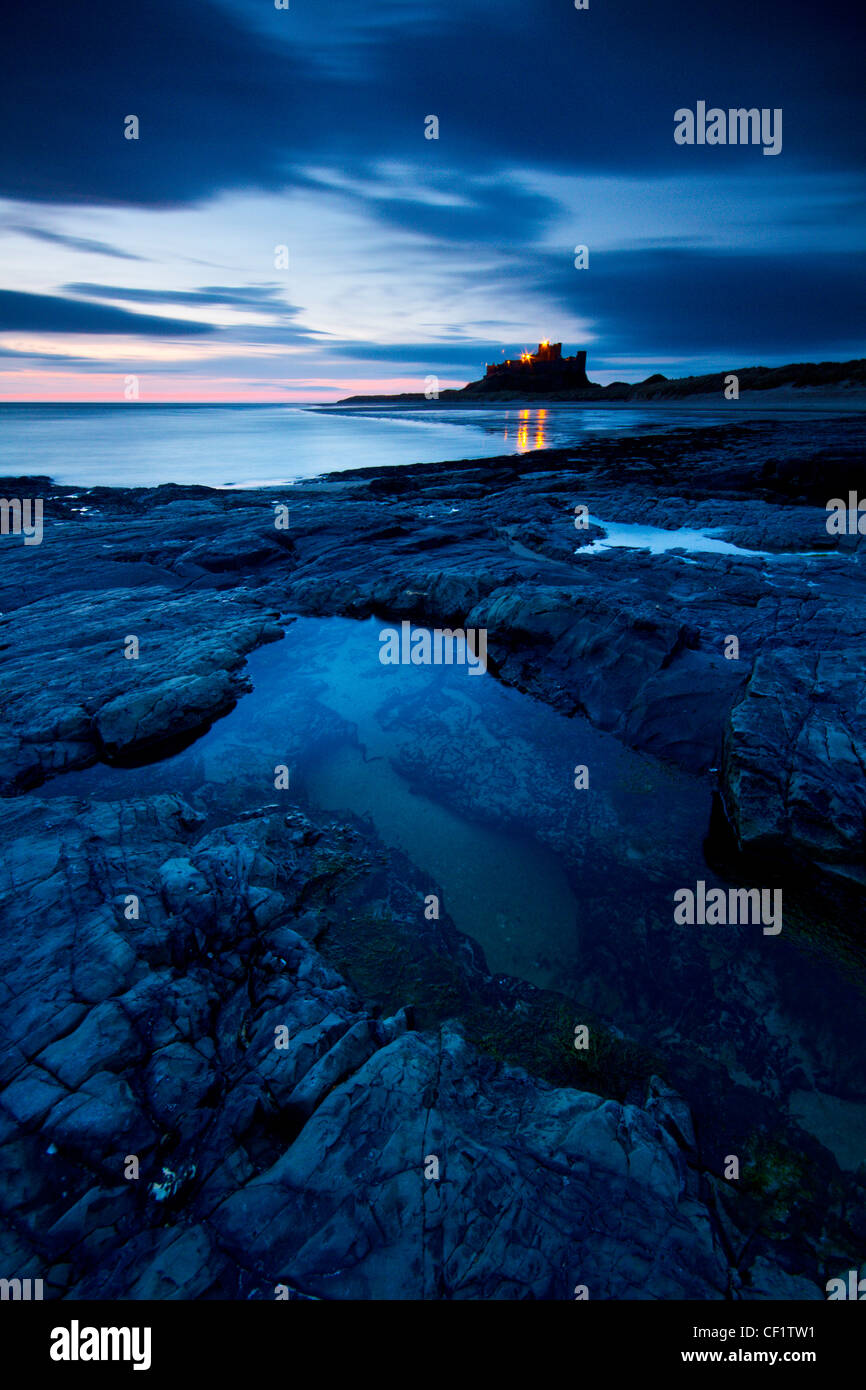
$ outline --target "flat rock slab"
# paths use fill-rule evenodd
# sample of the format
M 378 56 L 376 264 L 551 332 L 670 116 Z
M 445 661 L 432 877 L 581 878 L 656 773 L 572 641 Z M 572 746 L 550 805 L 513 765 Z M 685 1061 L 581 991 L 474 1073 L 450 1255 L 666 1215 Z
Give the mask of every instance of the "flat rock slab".
M 213 720 L 231 709 L 239 693 L 247 688 L 241 673 L 245 654 L 263 642 L 279 639 L 283 631 L 268 613 L 239 595 L 203 591 L 183 594 L 161 588 L 114 589 L 68 596 L 62 604 L 45 598 L 18 608 L 0 620 L 0 639 L 5 647 L 0 675 L 0 793 L 38 786 L 48 775 L 102 761 L 148 761 L 207 730 Z

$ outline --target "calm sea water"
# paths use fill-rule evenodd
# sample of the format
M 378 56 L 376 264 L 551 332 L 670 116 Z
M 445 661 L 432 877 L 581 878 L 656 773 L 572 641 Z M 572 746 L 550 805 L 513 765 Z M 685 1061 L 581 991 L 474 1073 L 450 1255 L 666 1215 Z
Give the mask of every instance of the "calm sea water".
M 295 406 L 30 405 L 0 404 L 0 475 L 47 475 L 64 485 L 156 485 L 171 482 L 227 487 L 267 486 L 354 468 L 487 457 L 548 447 L 569 447 L 594 434 L 661 431 L 681 425 L 731 423 L 731 410 L 645 407 L 597 408 L 582 407 L 442 409 L 434 412 L 406 410 L 333 412 Z

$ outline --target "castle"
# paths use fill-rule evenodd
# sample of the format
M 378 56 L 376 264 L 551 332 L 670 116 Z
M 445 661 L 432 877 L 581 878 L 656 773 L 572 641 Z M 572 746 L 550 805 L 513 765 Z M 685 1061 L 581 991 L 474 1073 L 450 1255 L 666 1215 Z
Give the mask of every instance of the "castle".
M 539 343 L 536 353 L 523 352 L 519 359 L 508 359 L 502 362 L 487 364 L 484 385 L 496 389 L 517 389 L 529 391 L 561 390 L 590 385 L 586 376 L 586 350 L 579 351 L 575 356 L 562 358 L 562 343 L 551 344 L 546 340 Z

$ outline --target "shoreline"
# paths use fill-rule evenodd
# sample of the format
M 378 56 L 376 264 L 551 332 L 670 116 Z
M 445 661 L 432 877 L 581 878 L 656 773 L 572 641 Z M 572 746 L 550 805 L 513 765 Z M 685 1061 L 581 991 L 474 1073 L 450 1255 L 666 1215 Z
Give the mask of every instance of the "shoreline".
M 610 410 L 615 411 L 644 408 L 662 410 L 730 411 L 732 416 L 740 409 L 754 414 L 760 411 L 842 414 L 866 412 L 866 390 L 829 393 L 816 388 L 813 397 L 806 399 L 810 388 L 801 388 L 796 391 L 781 388 L 762 391 L 742 391 L 737 401 L 728 401 L 720 394 L 701 394 L 661 397 L 635 397 L 631 399 L 594 399 L 578 400 L 536 396 L 499 397 L 493 393 L 488 397 L 431 400 L 394 397 L 372 397 L 352 402 L 326 403 L 302 407 L 330 413 L 385 409 L 453 410 L 538 409 Z

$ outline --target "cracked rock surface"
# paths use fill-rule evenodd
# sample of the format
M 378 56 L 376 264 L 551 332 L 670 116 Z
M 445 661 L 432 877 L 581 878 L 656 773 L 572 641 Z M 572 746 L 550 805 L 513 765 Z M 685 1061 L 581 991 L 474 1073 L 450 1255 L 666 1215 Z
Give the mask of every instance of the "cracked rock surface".
M 90 510 L 72 511 L 72 491 L 36 480 L 47 504 L 44 543 L 30 548 L 3 537 L 0 579 L 0 989 L 3 998 L 0 1127 L 3 1268 L 46 1281 L 47 1297 L 272 1298 L 279 1283 L 297 1297 L 568 1298 L 584 1283 L 592 1298 L 815 1298 L 866 1235 L 854 1185 L 837 1191 L 829 1168 L 797 1200 L 811 1223 L 809 1238 L 784 1230 L 779 1211 L 799 1177 L 772 1148 L 760 1154 L 761 1190 L 740 1196 L 702 1160 L 706 1136 L 668 1081 L 633 1064 L 584 1084 L 550 1075 L 501 1041 L 517 1016 L 543 1037 L 553 1006 L 530 986 L 490 976 L 479 949 L 447 921 L 424 922 L 421 904 L 431 885 L 366 827 L 263 806 L 235 818 L 168 792 L 116 801 L 63 795 L 64 774 L 100 762 L 131 766 L 163 758 L 197 738 L 245 692 L 244 657 L 299 613 L 488 628 L 491 669 L 499 679 L 717 787 L 731 855 L 765 856 L 805 881 L 861 945 L 866 810 L 862 537 L 826 534 L 824 502 L 856 485 L 860 443 L 852 423 L 827 421 L 821 447 L 791 444 L 784 422 L 592 441 L 578 449 L 408 469 L 370 469 L 286 488 L 226 493 L 203 488 L 79 489 Z M 709 531 L 739 551 L 595 549 L 606 524 Z M 384 1008 L 359 981 L 392 977 L 395 942 L 414 957 L 436 1008 L 409 990 Z M 291 529 L 275 530 L 274 501 L 290 505 Z M 584 533 L 573 527 L 578 503 L 596 519 Z M 36 484 L 11 479 L 3 490 L 30 496 Z M 345 940 L 371 952 L 361 971 Z M 138 659 L 123 656 L 129 635 L 139 639 Z M 738 638 L 739 660 L 724 657 L 730 634 Z M 423 1176 L 431 1155 L 441 1165 L 438 1179 Z
M 272 1297 L 277 1283 L 305 1296 L 380 1298 L 570 1298 L 577 1283 L 604 1298 L 751 1297 L 748 1271 L 730 1261 L 706 1181 L 696 1172 L 687 1108 L 655 1081 L 639 1105 L 550 1084 L 477 1051 L 454 1021 L 418 1032 L 405 1013 L 374 1016 L 303 933 L 317 890 L 342 914 L 369 911 L 371 901 L 404 917 L 418 913 L 422 895 L 405 861 L 387 863 L 360 830 L 315 825 L 300 812 L 266 812 L 210 831 L 179 797 L 159 796 L 120 804 L 20 798 L 4 807 L 0 880 L 3 1043 L 0 1143 L 4 1265 L 45 1280 L 51 1297 Z M 773 1286 L 780 1297 L 817 1297 L 814 1283 L 772 1262 Z M 466 983 L 512 1008 L 470 950 Z M 139 899 L 139 917 L 127 916 L 130 884 Z M 438 1181 L 423 1175 L 431 1155 L 440 1163 Z M 446 938 L 431 947 L 460 958 Z M 133 1154 L 140 1176 L 124 1177 Z

